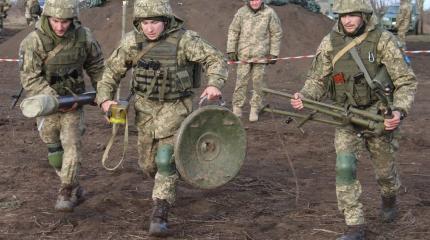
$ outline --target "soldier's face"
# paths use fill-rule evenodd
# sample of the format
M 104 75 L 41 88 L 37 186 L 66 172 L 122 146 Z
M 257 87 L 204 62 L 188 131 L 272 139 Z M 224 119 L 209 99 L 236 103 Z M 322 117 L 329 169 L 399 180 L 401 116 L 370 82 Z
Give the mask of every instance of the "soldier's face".
M 344 30 L 348 33 L 353 33 L 363 24 L 363 20 L 361 16 L 354 15 L 348 14 L 344 14 L 346 15 L 341 16 L 341 23 L 343 26 Z
M 165 26 L 165 23 L 161 21 L 149 20 L 143 20 L 141 23 L 142 30 L 146 37 L 150 40 L 156 40 L 164 30 Z
M 261 6 L 263 2 L 263 0 L 250 0 L 249 3 L 250 7 L 255 10 L 258 10 Z
M 52 17 L 50 17 L 49 20 L 50 25 L 55 34 L 59 37 L 65 36 L 64 35 L 70 27 L 72 20 L 70 19 L 64 19 Z

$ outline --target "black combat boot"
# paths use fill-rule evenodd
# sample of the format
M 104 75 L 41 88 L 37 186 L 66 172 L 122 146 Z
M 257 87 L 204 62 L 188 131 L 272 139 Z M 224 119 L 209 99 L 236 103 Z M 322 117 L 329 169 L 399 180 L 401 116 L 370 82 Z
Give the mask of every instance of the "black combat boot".
M 61 186 L 55 206 L 55 210 L 63 212 L 73 212 L 74 208 L 84 201 L 84 198 L 85 192 L 81 186 L 80 188 L 80 185 L 73 186 L 69 184 L 66 184 Z
M 339 238 L 336 239 L 338 240 L 365 240 L 365 234 L 364 225 L 362 224 L 360 225 L 356 225 L 348 226 L 348 230 Z
M 382 221 L 387 223 L 392 222 L 394 221 L 397 215 L 397 211 L 396 196 L 394 195 L 395 196 L 391 196 L 385 197 L 387 196 L 382 196 L 382 200 L 381 215 Z
M 170 205 L 166 200 L 162 199 L 155 199 L 152 213 L 151 218 L 149 233 L 151 236 L 164 237 L 168 236 L 169 235 L 169 231 L 167 226 L 168 218 L 168 213 L 170 206 Z

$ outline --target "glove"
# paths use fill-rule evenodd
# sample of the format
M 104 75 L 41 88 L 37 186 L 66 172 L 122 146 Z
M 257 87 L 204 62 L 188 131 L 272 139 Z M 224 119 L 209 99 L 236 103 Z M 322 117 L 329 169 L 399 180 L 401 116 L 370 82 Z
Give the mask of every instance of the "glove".
M 234 52 L 229 52 L 228 54 L 227 52 L 227 57 L 229 61 L 238 61 L 238 57 L 236 53 Z
M 268 64 L 274 64 L 278 61 L 276 59 L 277 57 L 277 56 L 269 54 L 267 56 L 266 54 L 266 59 L 268 59 Z M 275 60 L 271 60 L 271 59 L 275 59 Z

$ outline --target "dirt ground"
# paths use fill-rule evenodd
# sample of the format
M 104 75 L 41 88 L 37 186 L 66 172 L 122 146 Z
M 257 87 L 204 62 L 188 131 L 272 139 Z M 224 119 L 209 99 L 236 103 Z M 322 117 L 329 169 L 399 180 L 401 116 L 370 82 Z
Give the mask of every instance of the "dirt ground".
M 198 190 L 180 181 L 177 193 L 177 202 L 170 215 L 170 224 L 173 236 L 168 239 L 236 239 L 253 240 L 286 239 L 323 240 L 334 239 L 345 230 L 343 217 L 338 213 L 335 193 L 333 128 L 322 124 L 310 123 L 304 125 L 304 135 L 293 124 L 287 125 L 284 117 L 264 114 L 258 123 L 248 123 L 246 116 L 243 121 L 247 131 L 248 146 L 246 160 L 238 176 L 226 185 L 214 190 Z M 105 171 L 101 164 L 101 157 L 110 133 L 110 126 L 105 123 L 99 110 L 93 107 L 87 107 L 86 118 L 87 131 L 84 137 L 82 170 L 79 176 L 81 183 L 88 192 L 87 200 L 71 214 L 56 213 L 53 208 L 59 184 L 58 178 L 46 160 L 47 150 L 39 138 L 34 120 L 24 119 L 18 108 L 9 111 L 10 97 L 20 89 L 17 63 L 0 63 L 0 239 L 151 239 L 147 232 L 151 210 L 151 193 L 153 181 L 144 176 L 137 165 L 136 132 L 131 130 L 130 145 L 123 167 L 114 172 Z M 419 82 L 419 88 L 412 113 L 402 124 L 403 134 L 398 155 L 398 164 L 403 184 L 399 195 L 400 211 L 399 217 L 395 223 L 382 224 L 379 217 L 380 199 L 371 164 L 366 153 L 360 160 L 358 174 L 363 186 L 362 200 L 366 213 L 368 239 L 376 240 L 401 239 L 430 239 L 430 194 L 427 189 L 430 184 L 430 130 L 426 127 L 430 117 L 430 110 L 427 104 L 430 100 L 430 81 L 429 54 L 411 55 L 413 67 Z M 228 25 L 242 1 L 219 0 L 210 2 L 213 6 L 208 7 L 207 1 L 195 0 L 178 1 L 172 0 L 174 11 L 188 22 L 188 28 L 195 30 L 219 48 L 224 51 Z M 323 16 L 307 12 L 297 6 L 275 7 L 282 20 L 285 32 L 281 56 L 292 56 L 313 54 L 320 40 L 329 30 L 332 23 Z M 82 22 L 91 28 L 102 45 L 106 57 L 110 54 L 120 37 L 120 1 L 112 1 L 105 6 L 82 12 Z M 303 84 L 303 77 L 311 63 L 309 59 L 291 61 L 280 61 L 277 65 L 268 67 L 267 81 L 270 88 L 292 92 L 298 90 Z M 8 35 L 0 46 L 0 58 L 16 58 L 19 43 L 31 29 Z M 426 35 L 408 43 L 409 50 L 430 50 L 430 36 Z M 235 67 L 230 67 L 230 80 L 224 89 L 224 96 L 230 108 L 232 90 L 234 86 Z M 288 100 L 268 97 L 267 102 L 281 108 L 288 108 Z M 111 154 L 112 159 L 119 159 L 121 147 L 119 140 Z M 297 179 L 293 174 L 288 159 L 293 163 Z

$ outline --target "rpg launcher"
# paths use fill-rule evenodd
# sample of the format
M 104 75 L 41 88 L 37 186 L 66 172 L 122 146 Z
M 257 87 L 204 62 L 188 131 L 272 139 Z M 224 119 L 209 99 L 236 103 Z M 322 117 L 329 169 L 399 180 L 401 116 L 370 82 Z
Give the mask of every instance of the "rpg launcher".
M 350 106 L 346 108 L 316 101 L 304 98 L 301 99 L 305 108 L 312 110 L 311 114 L 303 114 L 276 109 L 267 106 L 262 109 L 262 111 L 284 115 L 291 117 L 301 119 L 297 127 L 299 128 L 304 125 L 308 121 L 313 121 L 336 126 L 342 126 L 350 124 L 363 128 L 363 134 L 372 134 L 378 136 L 389 133 L 390 132 L 385 130 L 384 121 L 384 116 L 359 109 Z M 262 88 L 263 92 L 293 99 L 295 99 L 294 95 L 266 88 Z M 326 116 L 332 117 L 331 119 L 316 117 L 317 114 L 322 114 Z
M 48 95 L 36 95 L 25 99 L 21 102 L 20 107 L 24 116 L 30 118 L 45 116 L 55 113 L 62 109 L 68 109 L 77 104 L 77 107 L 85 105 L 96 105 L 94 101 L 97 93 L 94 91 L 75 95 L 62 96 L 56 97 Z

